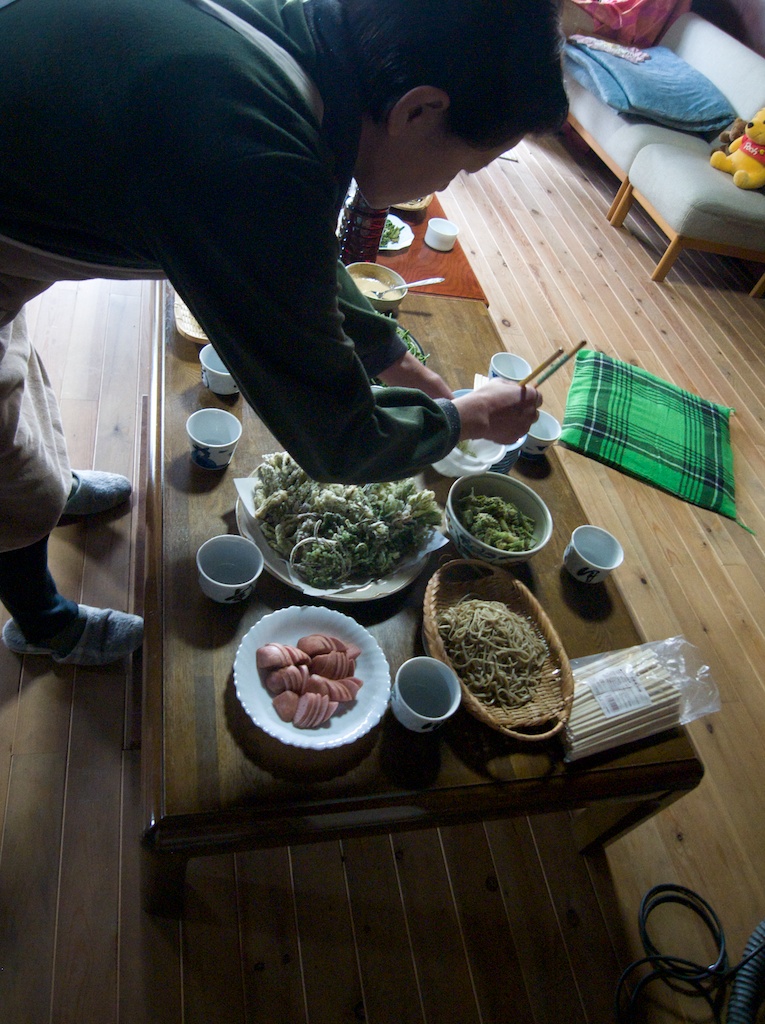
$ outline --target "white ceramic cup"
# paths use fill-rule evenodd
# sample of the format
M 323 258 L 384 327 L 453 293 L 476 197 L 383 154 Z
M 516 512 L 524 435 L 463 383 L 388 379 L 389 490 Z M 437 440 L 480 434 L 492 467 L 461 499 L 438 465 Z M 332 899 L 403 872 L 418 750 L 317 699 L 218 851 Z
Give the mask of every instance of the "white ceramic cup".
M 547 449 L 558 441 L 561 435 L 561 424 L 553 415 L 540 409 L 538 418 L 530 427 L 524 444 L 521 449 L 521 456 L 532 459 L 543 459 Z
M 493 378 L 499 377 L 515 383 L 526 378 L 531 372 L 532 368 L 528 361 L 517 355 L 503 351 L 495 354 L 491 357 L 488 377 Z
M 220 357 L 211 344 L 207 344 L 201 349 L 199 356 L 201 367 L 201 376 L 203 384 L 216 394 L 221 395 L 239 394 L 239 389 L 233 377 L 228 370 Z
M 397 671 L 391 696 L 391 708 L 398 721 L 409 730 L 417 732 L 427 732 L 436 729 L 456 711 L 461 701 L 460 683 L 453 670 L 439 660 L 428 657 L 416 657 L 405 661 Z
M 251 596 L 264 565 L 263 554 L 253 542 L 241 536 L 232 534 L 213 537 L 202 544 L 196 555 L 199 585 L 204 593 L 213 600 L 222 603 L 236 603 Z
M 604 579 L 622 563 L 624 555 L 622 547 L 618 540 L 606 530 L 592 525 L 584 525 L 574 529 L 569 543 L 564 551 L 563 564 L 573 578 L 586 584 L 595 584 Z
M 459 231 L 458 225 L 446 219 L 434 217 L 428 221 L 424 238 L 425 243 L 430 247 L 439 251 L 450 251 L 454 247 Z
M 196 411 L 187 419 L 186 428 L 192 446 L 191 457 L 196 464 L 203 468 L 216 470 L 225 468 L 230 462 L 242 433 L 242 426 L 237 417 L 230 413 L 219 409 L 208 408 Z

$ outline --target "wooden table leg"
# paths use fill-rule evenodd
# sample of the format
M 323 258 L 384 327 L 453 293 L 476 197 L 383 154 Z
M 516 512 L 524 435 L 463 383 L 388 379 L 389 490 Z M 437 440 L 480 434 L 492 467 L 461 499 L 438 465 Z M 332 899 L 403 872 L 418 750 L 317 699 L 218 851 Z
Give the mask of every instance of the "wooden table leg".
M 573 835 L 579 852 L 586 853 L 618 838 L 682 796 L 684 791 L 659 794 L 630 801 L 605 801 L 581 810 L 574 812 L 572 820 Z
M 141 879 L 142 903 L 145 911 L 159 916 L 177 918 L 181 917 L 184 909 L 186 870 L 188 859 L 187 855 L 157 850 L 144 840 L 141 856 Z

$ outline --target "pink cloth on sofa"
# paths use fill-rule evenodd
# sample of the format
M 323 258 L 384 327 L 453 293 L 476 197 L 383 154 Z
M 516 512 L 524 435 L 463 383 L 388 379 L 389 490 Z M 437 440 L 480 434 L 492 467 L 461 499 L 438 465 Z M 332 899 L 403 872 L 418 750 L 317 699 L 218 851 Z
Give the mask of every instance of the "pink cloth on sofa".
M 655 43 L 674 20 L 691 9 L 692 0 L 572 0 L 575 4 L 593 19 L 593 33 L 628 46 L 651 46 Z

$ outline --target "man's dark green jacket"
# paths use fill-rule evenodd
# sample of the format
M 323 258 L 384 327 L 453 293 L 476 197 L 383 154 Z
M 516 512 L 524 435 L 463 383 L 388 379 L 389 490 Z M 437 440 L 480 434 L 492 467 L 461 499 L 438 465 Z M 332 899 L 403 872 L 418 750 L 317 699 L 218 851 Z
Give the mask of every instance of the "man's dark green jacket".
M 325 108 L 322 125 L 288 76 L 252 43 L 187 0 L 15 0 L 0 11 L 0 234 L 46 251 L 106 266 L 162 272 L 185 300 L 238 381 L 245 398 L 288 451 L 315 479 L 360 482 L 405 476 L 443 456 L 455 442 L 459 422 L 453 406 L 407 389 L 370 390 L 369 379 L 404 353 L 391 320 L 374 313 L 337 263 L 336 222 L 356 155 L 361 118 L 350 43 L 337 0 L 224 0 L 224 5 L 261 30 L 297 59 L 320 89 Z

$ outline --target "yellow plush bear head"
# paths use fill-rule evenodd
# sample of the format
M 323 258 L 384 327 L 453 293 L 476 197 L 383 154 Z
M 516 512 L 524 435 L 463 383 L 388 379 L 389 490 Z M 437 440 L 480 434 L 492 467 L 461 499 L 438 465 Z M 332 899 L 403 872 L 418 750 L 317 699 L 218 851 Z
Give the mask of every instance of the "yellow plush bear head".
M 734 184 L 743 189 L 758 189 L 765 186 L 765 107 L 747 123 L 743 135 L 730 142 L 728 154 L 720 151 L 714 152 L 710 158 L 711 165 L 732 175 Z

